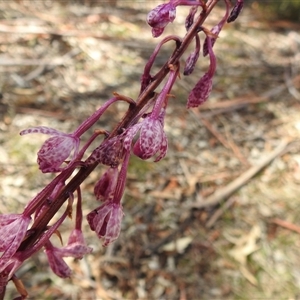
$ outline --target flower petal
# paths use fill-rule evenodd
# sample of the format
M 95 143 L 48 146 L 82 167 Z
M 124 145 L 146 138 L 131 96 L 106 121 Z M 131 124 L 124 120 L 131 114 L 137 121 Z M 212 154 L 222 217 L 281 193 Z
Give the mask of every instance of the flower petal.
M 121 222 L 124 214 L 123 213 L 121 205 L 114 204 L 112 210 L 110 217 L 108 221 L 107 226 L 105 237 L 103 244 L 103 246 L 107 246 L 109 244 L 115 241 L 118 237 L 120 233 L 121 227 Z
M 107 200 L 111 200 L 112 197 L 115 189 L 118 178 L 118 168 L 112 168 L 110 167 L 101 177 L 99 181 L 96 184 L 94 188 L 94 193 L 96 197 L 97 200 L 103 201 Z
M 136 124 L 131 127 L 126 131 L 123 145 L 125 150 L 130 150 L 132 145 L 132 141 L 137 133 L 140 129 L 141 128 L 143 123 L 141 122 Z
M 19 235 L 21 235 L 20 238 L 22 240 L 26 232 L 26 231 L 31 219 L 29 217 L 25 217 L 21 214 L 12 214 L 10 215 L 1 215 L 0 218 L 0 251 L 5 251 L 7 247 L 10 247 L 13 242 L 17 237 Z
M 17 218 L 12 222 L 2 227 L 0 233 L 1 240 L 0 241 L 1 247 L 0 251 L 4 251 L 4 252 L 0 259 L 0 274 L 6 266 L 9 260 L 16 252 L 24 238 L 26 234 L 28 226 L 32 218 L 20 214 L 18 218 Z
M 157 162 L 164 158 L 167 152 L 168 148 L 168 142 L 167 137 L 164 131 L 163 133 L 162 140 L 160 148 L 158 152 L 159 155 L 158 155 L 154 161 L 155 162 Z
M 101 206 L 87 215 L 87 219 L 91 229 L 96 232 L 98 237 L 104 239 L 103 245 L 106 246 L 110 243 L 114 241 L 118 238 L 120 231 L 122 218 L 123 216 L 123 212 L 121 204 L 110 201 L 105 203 Z
M 147 159 L 155 155 L 159 150 L 160 149 L 163 137 L 163 128 L 159 119 L 146 118 L 143 122 L 143 124 L 140 131 L 140 136 L 133 148 L 133 153 L 142 159 Z
M 50 247 L 50 248 L 45 250 L 45 252 L 47 256 L 50 268 L 51 268 L 54 273 L 58 276 L 62 278 L 66 278 L 71 276 L 71 270 L 64 260 L 63 259 L 54 249 L 54 247 Z
M 176 16 L 176 8 L 170 1 L 169 3 L 161 4 L 156 7 L 151 11 L 149 13 L 147 17 L 147 21 L 150 26 L 152 27 L 152 31 L 153 37 L 156 37 L 160 36 L 164 29 L 168 24 L 169 23 L 174 21 Z
M 78 151 L 79 143 L 79 139 L 71 136 L 54 136 L 45 141 L 45 142 L 41 148 L 38 153 L 38 162 L 40 170 L 44 173 L 49 172 L 56 172 L 61 170 L 60 166 L 62 165 L 64 161 L 68 158 L 74 148 L 74 157 Z
M 64 133 L 53 128 L 48 127 L 44 126 L 35 126 L 37 127 L 32 127 L 21 131 L 20 134 L 21 135 L 31 134 L 34 133 L 38 133 L 50 135 L 66 136 L 67 134 Z

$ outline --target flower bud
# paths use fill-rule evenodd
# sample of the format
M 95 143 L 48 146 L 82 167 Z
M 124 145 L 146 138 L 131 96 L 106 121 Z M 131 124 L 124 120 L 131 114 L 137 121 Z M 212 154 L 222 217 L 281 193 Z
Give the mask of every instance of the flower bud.
M 90 226 L 91 230 L 96 232 L 97 236 L 100 238 L 104 238 L 103 246 L 106 246 L 111 243 L 117 239 L 120 233 L 121 227 L 121 223 L 123 216 L 123 212 L 121 203 L 115 203 L 110 201 L 106 202 L 101 206 L 87 215 L 87 220 Z
M 192 26 L 194 22 L 194 18 L 196 13 L 198 9 L 198 7 L 196 6 L 192 6 L 188 15 L 186 18 L 185 23 L 185 27 L 187 31 L 188 31 L 191 26 Z
M 210 73 L 206 73 L 199 81 L 195 86 L 189 95 L 188 98 L 187 108 L 196 107 L 197 107 L 206 101 L 208 98 L 212 89 L 212 77 L 208 74 Z
M 183 74 L 186 76 L 190 75 L 193 71 L 198 60 L 200 51 L 200 39 L 198 35 L 195 36 L 196 42 L 196 47 L 194 51 L 190 54 L 185 63 L 185 66 Z
M 47 256 L 49 265 L 52 271 L 58 276 L 62 278 L 67 278 L 71 276 L 71 270 L 64 260 L 63 259 L 61 255 L 56 251 L 56 247 L 53 247 L 51 243 L 49 241 L 45 247 L 46 248 L 45 252 Z
M 147 17 L 147 21 L 148 23 L 152 28 L 152 33 L 153 37 L 157 37 L 161 35 L 165 28 L 169 23 L 174 21 L 176 16 L 176 8 L 171 1 L 168 3 L 159 5 L 151 11 L 149 13 Z
M 167 148 L 166 136 L 160 121 L 158 119 L 146 118 L 143 122 L 140 132 L 139 138 L 133 147 L 133 153 L 142 159 L 148 159 L 158 153 L 162 151 L 166 152 Z
M 228 23 L 235 21 L 241 12 L 243 8 L 244 2 L 243 0 L 237 0 L 227 20 Z

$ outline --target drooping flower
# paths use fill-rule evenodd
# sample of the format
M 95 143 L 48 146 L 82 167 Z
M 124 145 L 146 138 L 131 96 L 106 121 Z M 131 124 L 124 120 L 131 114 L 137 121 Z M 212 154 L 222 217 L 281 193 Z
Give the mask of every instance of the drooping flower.
M 171 0 L 167 3 L 161 4 L 156 7 L 151 11 L 149 13 L 147 17 L 147 21 L 148 23 L 152 28 L 152 33 L 153 37 L 159 37 L 163 32 L 166 26 L 174 21 L 176 17 L 176 7 L 180 5 L 195 6 L 203 5 L 203 4 L 196 0 Z
M 71 276 L 71 270 L 64 260 L 63 259 L 59 252 L 58 252 L 56 247 L 54 247 L 50 241 L 48 241 L 45 246 L 45 252 L 47 256 L 49 265 L 52 271 L 58 276 L 62 278 L 66 278 Z
M 79 259 L 80 259 L 85 255 L 92 252 L 92 248 L 87 246 L 84 239 L 82 231 L 77 229 L 73 229 L 70 235 L 68 242 L 66 246 L 59 248 L 55 248 L 56 253 L 57 253 L 62 257 L 73 257 Z
M 135 125 L 128 130 L 126 136 L 124 140 L 124 146 L 126 149 L 130 149 L 132 140 L 139 130 L 139 138 L 135 143 L 133 147 L 133 153 L 137 156 L 144 160 L 151 158 L 157 154 L 155 161 L 156 162 L 162 159 L 166 154 L 168 148 L 168 144 L 167 137 L 164 131 L 163 126 L 163 122 L 165 114 L 164 108 L 158 118 L 154 118 L 150 115 L 146 117 L 143 121 Z
M 73 257 L 80 260 L 83 256 L 92 252 L 92 248 L 87 246 L 85 243 L 83 235 L 81 230 L 75 229 L 70 234 L 68 242 L 66 246 L 62 247 L 57 247 L 53 246 L 51 242 L 47 241 L 45 244 L 45 252 L 47 256 L 50 267 L 54 273 L 58 276 L 63 278 L 70 277 L 71 271 L 69 267 L 63 259 L 65 257 Z
M 111 190 L 106 196 L 105 202 L 99 207 L 91 212 L 87 216 L 87 220 L 90 226 L 91 230 L 96 232 L 97 236 L 104 239 L 103 245 L 106 246 L 111 243 L 117 239 L 120 233 L 121 227 L 121 222 L 123 217 L 123 213 L 121 201 L 124 192 L 127 172 L 130 155 L 130 151 L 126 151 L 123 160 L 120 170 L 119 170 L 116 184 L 114 184 L 109 187 Z M 115 185 L 114 189 L 113 185 Z
M 196 6 L 192 6 L 187 17 L 186 18 L 185 23 L 185 27 L 187 31 L 188 31 L 190 27 L 191 27 L 194 22 L 194 18 L 196 13 L 198 9 L 198 7 Z
M 227 20 L 228 23 L 235 21 L 241 12 L 243 8 L 244 2 L 243 0 L 237 0 Z
M 198 82 L 193 89 L 189 95 L 188 99 L 187 108 L 197 107 L 206 101 L 208 98 L 212 89 L 212 77 L 209 73 L 205 73 Z
M 73 152 L 71 161 L 75 159 L 78 152 L 80 141 L 79 137 L 75 133 L 67 134 L 62 132 L 55 129 L 42 126 L 38 126 L 31 128 L 27 129 L 20 132 L 20 136 L 21 135 L 36 133 L 40 133 L 50 135 L 51 137 L 45 141 L 41 148 L 38 152 L 38 162 L 40 170 L 44 173 L 51 172 L 57 172 L 61 171 L 66 168 L 60 167 L 71 154 Z
M 118 166 L 122 160 L 122 159 L 124 155 L 123 140 L 124 136 L 121 134 L 110 139 L 104 140 L 101 144 L 101 145 L 94 149 L 92 153 L 85 162 L 86 166 L 92 164 L 96 162 L 106 165 L 107 165 L 113 168 Z
M 199 57 L 200 49 L 200 39 L 198 35 L 196 35 L 195 38 L 196 43 L 195 50 L 190 54 L 185 63 L 185 66 L 183 74 L 187 76 L 191 74 L 192 73 L 194 69 L 196 64 Z
M 106 246 L 111 243 L 117 239 L 120 233 L 121 227 L 121 223 L 123 216 L 123 212 L 121 203 L 117 203 L 112 201 L 108 201 L 87 215 L 87 220 L 90 226 L 91 230 L 96 232 L 97 236 L 100 238 L 104 238 L 103 246 Z
M 118 176 L 118 169 L 116 168 L 109 167 L 96 184 L 94 188 L 94 193 L 96 197 L 97 200 L 101 201 L 105 201 L 112 198 L 114 193 L 117 182 Z
M 168 79 L 162 90 L 158 95 L 152 111 L 151 113 L 146 116 L 142 122 L 136 124 L 129 128 L 124 132 L 125 136 L 124 141 L 124 147 L 126 151 L 130 151 L 132 142 L 136 134 L 139 132 L 139 137 L 133 146 L 133 153 L 142 159 L 148 159 L 156 155 L 157 155 L 155 162 L 161 160 L 166 154 L 168 148 L 168 144 L 167 137 L 164 131 L 164 125 L 165 109 L 167 105 L 168 99 L 168 95 L 178 75 L 179 69 L 177 66 L 170 65 L 170 74 Z
M 135 102 L 130 98 L 121 95 L 117 93 L 114 93 L 114 97 L 108 100 L 88 118 L 81 123 L 73 133 L 68 134 L 49 127 L 39 126 L 27 129 L 20 132 L 20 135 L 23 135 L 33 133 L 40 133 L 50 135 L 52 137 L 45 141 L 38 153 L 38 164 L 42 172 L 59 172 L 69 167 L 60 167 L 70 155 L 73 151 L 73 154 L 69 165 L 76 160 L 80 143 L 80 138 L 89 128 L 95 124 L 110 105 L 117 101 L 125 101 L 131 105 L 135 105 Z M 97 135 L 96 133 L 81 150 L 78 158 L 79 160 L 83 156 L 84 152 Z
M 5 268 L 9 260 L 15 253 L 19 247 L 25 236 L 27 231 L 28 226 L 31 220 L 30 216 L 23 214 L 10 214 L 6 215 L 0 215 L 0 252 L 4 252 L 0 259 L 0 272 Z
M 163 4 L 158 5 L 158 6 L 148 13 L 147 20 L 148 24 L 152 27 L 152 33 L 153 37 L 159 37 L 163 32 L 165 28 L 169 23 L 174 21 L 176 17 L 176 7 L 173 2 L 175 1 L 170 1 L 170 2 Z
M 133 147 L 133 153 L 137 156 L 143 159 L 148 159 L 153 156 L 157 154 L 158 155 L 155 161 L 161 160 L 166 154 L 168 148 L 168 144 L 167 137 L 164 131 L 163 126 L 163 122 L 165 113 L 164 109 L 161 114 L 160 118 L 154 119 L 150 117 L 146 118 L 142 124 L 140 131 L 140 134 L 139 138 Z
M 187 108 L 196 107 L 197 107 L 205 102 L 208 98 L 212 89 L 212 81 L 216 68 L 216 59 L 212 49 L 211 37 L 207 37 L 208 44 L 208 48 L 210 59 L 210 63 L 209 70 L 203 75 L 195 86 L 190 93 L 188 97 Z

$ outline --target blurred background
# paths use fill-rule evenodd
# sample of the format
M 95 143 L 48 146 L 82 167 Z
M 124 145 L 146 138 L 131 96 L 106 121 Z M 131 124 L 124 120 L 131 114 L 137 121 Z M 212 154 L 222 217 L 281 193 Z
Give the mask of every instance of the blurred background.
M 70 279 L 62 280 L 50 272 L 46 258 L 42 252 L 26 262 L 18 272 L 32 299 L 300 299 L 300 217 L 299 196 L 300 174 L 299 136 L 300 126 L 300 31 L 299 17 L 300 1 L 245 1 L 245 8 L 236 22 L 226 25 L 214 47 L 218 62 L 212 94 L 208 102 L 198 109 L 185 110 L 187 95 L 208 67 L 207 59 L 201 57 L 193 74 L 188 77 L 181 76 L 172 92 L 175 97 L 170 100 L 165 123 L 169 144 L 168 156 L 158 164 L 131 158 L 127 187 L 123 202 L 125 215 L 119 240 L 105 249 L 85 221 L 84 230 L 88 244 L 94 248 L 93 253 L 79 261 L 67 259 L 74 275 Z M 36 154 L 46 137 L 38 135 L 20 137 L 19 132 L 24 128 L 40 125 L 49 126 L 69 133 L 110 97 L 114 91 L 136 99 L 139 91 L 139 82 L 143 67 L 157 43 L 145 21 L 146 14 L 162 1 L 117 0 L 97 1 L 89 0 L 67 1 L 20 1 L 0 1 L 0 210 L 1 214 L 21 212 L 26 203 L 52 179 L 52 175 L 41 175 L 36 163 Z M 93 186 L 105 169 L 98 167 L 82 186 L 85 215 L 98 205 L 93 196 Z M 122 117 L 126 107 L 120 104 L 110 108 L 97 124 L 96 128 L 111 130 Z M 165 34 L 185 35 L 184 20 L 189 8 L 178 8 L 175 23 L 167 27 Z M 206 26 L 210 28 L 219 22 L 225 11 L 221 1 L 207 21 Z M 165 62 L 173 50 L 171 44 L 164 47 L 156 63 L 157 68 Z M 225 197 L 204 208 L 199 207 L 204 201 L 216 199 L 217 192 Z M 62 227 L 63 240 L 67 240 L 72 221 Z M 254 172 L 246 181 L 245 174 L 257 166 L 264 167 L 260 172 Z M 17 295 L 10 283 L 6 299 L 11 299 Z M 283 144 L 283 151 L 272 152 Z M 235 186 L 231 193 L 225 193 Z

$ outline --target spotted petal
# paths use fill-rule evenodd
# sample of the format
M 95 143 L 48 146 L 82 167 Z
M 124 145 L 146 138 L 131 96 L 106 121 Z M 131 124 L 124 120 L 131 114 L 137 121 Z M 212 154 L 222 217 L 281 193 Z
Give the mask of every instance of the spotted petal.
M 41 148 L 38 153 L 38 162 L 40 170 L 45 173 L 48 172 L 54 172 L 61 171 L 63 168 L 60 167 L 63 163 L 70 155 L 73 150 L 74 150 L 73 158 L 77 153 L 79 145 L 79 139 L 70 135 L 71 136 L 56 136 L 52 137 L 45 141 L 45 142 Z
M 146 118 L 143 122 L 140 132 L 140 136 L 133 148 L 133 153 L 142 159 L 148 159 L 156 154 L 160 149 L 163 141 L 163 137 L 164 131 L 160 120 L 150 118 Z

